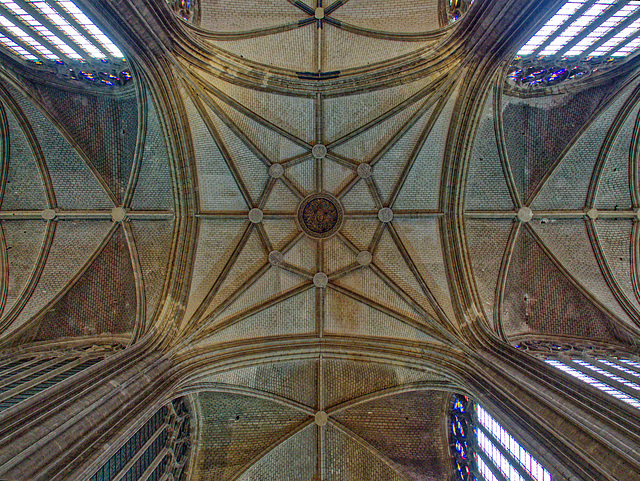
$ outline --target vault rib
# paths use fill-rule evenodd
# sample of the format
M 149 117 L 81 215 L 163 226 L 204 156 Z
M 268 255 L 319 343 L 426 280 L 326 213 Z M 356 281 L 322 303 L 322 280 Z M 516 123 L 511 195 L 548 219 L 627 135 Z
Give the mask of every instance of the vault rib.
M 138 102 L 137 104 L 138 118 L 138 129 L 136 139 L 136 143 L 131 170 L 127 186 L 126 187 L 122 202 L 123 207 L 128 208 L 131 206 L 137 184 L 146 144 L 148 113 L 148 107 L 147 90 L 143 82 L 135 82 Z
M 618 136 L 625 122 L 632 111 L 637 105 L 637 103 L 640 98 L 640 84 L 634 90 L 617 113 L 608 130 L 595 162 L 592 175 L 586 197 L 585 204 L 589 208 L 593 207 L 600 182 L 602 172 L 607 161 L 612 147 Z M 633 185 L 629 185 L 632 192 L 633 190 Z M 630 163 L 632 158 L 630 155 Z
M 318 144 L 323 143 L 324 139 L 324 108 L 323 97 L 321 93 L 317 92 L 314 99 L 315 119 L 315 143 Z
M 271 267 L 268 262 L 265 263 L 255 272 L 238 288 L 222 302 L 217 306 L 207 315 L 205 320 L 203 320 L 203 324 L 206 324 L 206 319 L 213 320 L 243 294 L 248 289 L 259 280 L 262 275 L 268 271 Z
M 357 270 L 361 269 L 365 267 L 356 262 L 347 265 L 329 274 L 328 277 L 330 281 L 334 281 L 351 273 Z
M 575 135 L 562 151 L 554 163 L 550 166 L 545 174 L 540 180 L 538 184 L 531 194 L 529 200 L 530 205 L 534 203 L 537 197 L 543 190 L 547 182 L 562 165 L 567 155 L 578 141 L 596 121 L 604 114 L 606 110 L 614 104 L 617 99 L 624 95 L 624 90 L 637 79 L 635 78 L 626 83 L 607 99 L 606 103 L 600 104 L 591 117 Z M 640 94 L 640 85 L 637 85 L 629 95 L 629 98 L 633 97 L 637 99 Z M 627 105 L 628 97 L 622 105 Z M 613 120 L 610 125 L 613 125 Z M 615 118 L 617 117 L 618 111 Z
M 131 344 L 137 341 L 146 331 L 146 299 L 143 273 L 132 228 L 130 222 L 123 222 L 122 225 L 131 260 L 136 291 L 136 317 L 133 331 L 131 339 Z
M 376 207 L 381 208 L 385 205 L 382 197 L 381 192 L 377 184 L 372 177 L 370 177 L 365 179 L 367 186 L 376 205 Z
M 274 250 L 273 246 L 270 241 L 263 224 L 259 222 L 256 226 L 258 234 L 266 255 L 267 255 Z
M 209 291 L 192 316 L 192 320 L 198 323 L 204 315 L 209 304 L 216 294 L 229 273 L 247 242 L 253 229 L 251 223 L 249 223 L 246 228 L 240 240 L 220 273 Z
M 262 302 L 252 307 L 234 315 L 216 324 L 207 326 L 209 327 L 203 330 L 196 339 L 196 341 L 205 339 L 207 337 L 223 330 L 226 328 L 279 303 L 306 291 L 314 287 L 313 283 L 309 282 L 303 282 L 303 283 L 277 296 Z M 207 317 L 212 318 L 212 316 Z
M 445 390 L 453 390 L 460 387 L 454 385 L 451 381 L 444 380 L 436 380 L 420 381 L 399 385 L 371 392 L 343 402 L 333 406 L 327 410 L 327 414 L 334 415 L 356 406 L 384 398 L 401 394 L 418 391 Z
M 353 130 L 339 138 L 328 143 L 327 150 L 333 149 L 347 142 L 362 133 L 380 124 L 431 94 L 438 90 L 438 89 L 443 82 L 443 78 L 439 78 L 405 100 L 399 104 L 363 125 Z M 411 127 L 428 107 L 430 102 L 426 101 L 420 109 L 407 121 L 400 130 L 402 134 Z M 388 142 L 395 145 L 395 137 Z M 378 155 L 373 158 L 377 159 Z
M 274 393 L 253 387 L 230 384 L 199 380 L 194 383 L 189 385 L 187 389 L 179 390 L 181 395 L 195 394 L 201 392 L 212 392 L 233 394 L 237 394 L 269 401 L 310 416 L 314 416 L 315 412 L 312 408 L 301 403 Z
M 191 72 L 202 88 L 240 112 L 267 128 L 284 137 L 298 145 L 306 149 L 310 150 L 309 144 L 286 130 L 274 124 L 252 111 L 204 80 L 201 76 L 197 75 L 195 72 Z
M 432 330 L 430 325 L 421 323 L 412 318 L 389 307 L 372 300 L 367 297 L 341 285 L 333 283 L 329 283 L 326 287 L 336 291 L 371 308 L 398 320 L 413 328 L 418 330 L 442 342 L 448 342 L 445 338 L 442 337 L 442 332 L 439 330 Z M 417 314 L 420 315 L 419 311 Z
M 274 187 L 277 180 L 273 177 L 269 176 L 267 183 L 259 199 L 257 204 L 257 208 L 263 210 Z
M 221 137 L 214 124 L 199 98 L 190 91 L 190 96 L 217 146 L 221 153 L 226 165 L 230 171 L 243 198 L 248 208 L 251 209 L 254 205 L 253 200 L 246 186 L 238 169 L 229 152 L 223 142 Z
M 281 161 L 280 164 L 284 167 L 291 167 L 312 158 L 311 151 L 305 152 Z
M 313 424 L 313 420 L 308 420 L 283 435 L 247 462 L 245 466 L 235 474 L 229 478 L 229 481 L 236 481 L 255 464 L 284 442 L 306 428 Z
M 437 40 L 447 34 L 445 29 L 441 29 L 429 32 L 404 33 L 390 32 L 360 27 L 338 20 L 328 17 L 326 22 L 336 27 L 357 35 L 394 41 L 417 42 L 424 42 Z M 425 46 L 421 49 L 429 48 Z
M 635 120 L 629 152 L 630 191 L 631 191 L 632 206 L 635 210 L 640 207 L 640 181 L 639 170 L 640 166 L 639 162 L 640 148 L 640 111 Z
M 312 280 L 313 276 L 313 273 L 305 269 L 299 267 L 285 261 L 280 267 L 285 270 L 292 273 L 300 276 L 308 280 Z
M 0 206 L 4 199 L 4 195 L 6 188 L 8 173 L 11 145 L 11 141 L 10 134 L 6 112 L 3 103 L 0 101 Z
M 249 139 L 244 133 L 227 114 L 224 110 L 219 107 L 214 101 L 207 98 L 205 102 L 220 119 L 241 141 L 263 164 L 268 167 L 273 163 L 254 142 Z
M 48 220 L 44 240 L 44 241 L 34 268 L 17 300 L 11 309 L 0 321 L 0 329 L 6 329 L 17 317 L 30 299 L 39 281 L 47 262 L 49 253 L 52 246 L 57 225 L 56 221 Z
M 390 278 L 383 269 L 374 262 L 370 263 L 370 267 L 375 274 L 391 289 L 414 309 L 419 314 L 427 319 L 432 319 L 432 315 L 422 308 L 419 303 Z
M 36 134 L 31 124 L 24 113 L 22 109 L 4 86 L 0 84 L 0 97 L 7 105 L 13 114 L 28 141 L 31 150 L 38 166 L 45 190 L 49 207 L 53 209 L 57 208 L 57 202 L 52 180 L 45 160 L 44 155 Z
M 272 27 L 260 28 L 249 30 L 234 32 L 213 32 L 202 30 L 198 30 L 198 35 L 215 41 L 226 41 L 241 40 L 250 38 L 254 38 L 281 33 L 308 25 L 316 21 L 312 17 L 295 22 L 287 23 Z
M 297 0 L 287 0 L 291 5 L 297 8 L 307 14 L 313 16 L 315 13 L 313 9 L 301 1 Z
M 527 232 L 545 254 L 568 281 L 596 307 L 610 318 L 616 322 L 617 326 L 626 331 L 627 327 L 626 323 L 615 314 L 596 298 L 594 294 L 577 280 L 544 242 L 535 230 L 529 226 L 524 226 Z M 638 327 L 640 324 L 637 319 L 630 318 Z M 594 254 L 597 258 L 595 251 Z
M 329 418 L 329 424 L 336 429 L 342 432 L 342 434 L 348 437 L 363 447 L 391 469 L 399 476 L 406 481 L 411 481 L 400 469 L 393 461 L 361 437 L 339 422 L 337 420 Z
M 4 311 L 8 295 L 9 281 L 9 266 L 8 255 L 4 230 L 1 222 L 0 224 L 0 273 L 1 277 L 0 306 L 0 316 Z
M 408 176 L 425 144 L 426 140 L 429 136 L 433 127 L 439 118 L 449 99 L 448 92 L 447 95 L 442 95 L 438 101 L 425 127 L 422 131 L 418 140 L 414 146 L 408 159 L 405 163 L 400 176 L 393 187 L 386 205 L 393 207 Z M 428 102 L 429 105 L 425 112 L 431 107 L 430 102 Z
M 502 169 L 507 185 L 511 199 L 517 210 L 523 206 L 523 204 L 519 194 L 511 168 L 506 147 L 502 111 L 502 101 L 504 80 L 504 76 L 501 71 L 496 77 L 496 83 L 493 90 L 493 110 L 494 128 L 497 145 L 497 149 Z M 532 195 L 531 201 L 532 203 L 534 198 Z M 490 101 L 486 98 L 485 102 Z
M 502 307 L 510 268 L 521 226 L 521 222 L 515 222 L 512 227 L 505 248 L 501 262 L 500 268 L 496 285 L 496 290 L 494 300 L 494 312 L 493 327 L 495 332 L 506 342 L 507 338 L 503 328 Z M 482 302 L 478 305 L 482 306 Z
M 380 241 L 384 232 L 385 228 L 385 223 L 380 222 L 377 226 L 375 233 L 371 240 L 367 250 L 375 257 L 378 247 Z
M 389 231 L 395 244 L 413 275 L 418 282 L 424 294 L 430 302 L 438 314 L 439 320 L 443 326 L 453 330 L 453 326 L 431 292 L 426 282 L 422 277 L 407 250 L 400 236 L 396 230 L 394 225 L 390 222 L 389 227 Z
M 630 268 L 631 280 L 635 297 L 640 303 L 640 224 L 634 221 L 632 229 L 632 235 L 630 253 Z
M 288 176 L 286 172 L 280 179 L 287 188 L 300 200 L 304 199 L 305 198 L 305 194 L 301 192 L 291 180 Z
M 120 227 L 120 223 L 114 223 L 101 242 L 71 279 L 62 287 L 52 299 L 39 309 L 37 313 L 27 320 L 17 329 L 12 332 L 4 341 L 17 338 L 25 333 L 38 328 L 38 323 L 41 319 L 80 279 L 106 247 L 115 235 L 116 230 Z M 20 313 L 17 311 L 16 316 Z M 16 302 L 15 308 L 18 304 Z
M 590 242 L 601 273 L 605 281 L 607 286 L 612 293 L 614 297 L 637 327 L 640 327 L 640 313 L 630 301 L 620 286 L 612 272 L 606 257 L 601 246 L 599 237 L 596 231 L 593 219 L 585 219 L 586 227 Z

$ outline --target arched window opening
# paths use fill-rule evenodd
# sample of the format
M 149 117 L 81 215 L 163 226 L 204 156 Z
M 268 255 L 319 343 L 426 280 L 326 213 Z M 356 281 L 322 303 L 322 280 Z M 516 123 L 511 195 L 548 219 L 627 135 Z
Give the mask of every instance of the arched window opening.
M 506 432 L 488 412 L 465 396 L 457 394 L 453 396 L 450 414 L 450 444 L 455 466 L 455 479 L 462 481 L 551 481 L 551 476 L 510 434 Z
M 178 481 L 184 478 L 186 470 L 190 444 L 190 415 L 184 398 L 179 398 L 162 407 L 120 447 L 104 465 L 91 477 L 89 481 L 106 481 L 116 479 L 132 481 L 143 479 L 151 481 L 158 481 L 162 479 L 171 479 Z
M 640 358 L 629 353 L 622 354 L 613 346 L 600 346 L 589 344 L 574 345 L 569 343 L 557 343 L 546 341 L 527 340 L 519 342 L 515 347 L 525 350 L 557 369 L 635 408 L 640 409 Z
M 46 353 L 35 355 L 22 356 L 18 358 L 8 358 L 0 363 L 0 412 L 10 408 L 60 383 L 98 363 L 106 357 L 105 353 L 97 354 L 67 353 Z
M 470 7 L 474 0 L 449 0 L 449 7 L 447 11 L 447 16 L 450 23 L 457 21 Z
M 520 49 L 509 68 L 507 80 L 509 84 L 530 89 L 555 85 L 585 77 L 619 63 L 636 51 L 640 45 L 640 0 L 568 0 Z
M 23 60 L 48 68 L 50 72 L 60 78 L 82 81 L 112 87 L 126 84 L 132 77 L 123 54 L 113 42 L 70 0 L 0 0 L 0 44 L 11 54 Z
M 197 0 L 167 0 L 167 2 L 173 11 L 186 21 L 192 22 L 196 19 L 198 10 L 198 4 Z

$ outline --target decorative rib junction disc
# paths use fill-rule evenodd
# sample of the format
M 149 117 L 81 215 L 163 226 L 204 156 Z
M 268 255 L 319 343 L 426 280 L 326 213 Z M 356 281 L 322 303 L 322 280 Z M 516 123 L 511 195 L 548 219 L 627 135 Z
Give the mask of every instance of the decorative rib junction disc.
M 333 196 L 327 193 L 316 193 L 305 198 L 299 205 L 297 216 L 298 223 L 303 232 L 310 237 L 318 239 L 328 238 L 335 234 L 339 230 L 342 225 L 344 217 L 344 211 L 339 201 Z

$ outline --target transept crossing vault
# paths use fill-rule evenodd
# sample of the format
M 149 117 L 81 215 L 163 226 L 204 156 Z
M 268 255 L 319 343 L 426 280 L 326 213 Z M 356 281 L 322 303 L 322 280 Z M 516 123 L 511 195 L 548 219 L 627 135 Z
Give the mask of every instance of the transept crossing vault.
M 640 418 L 637 410 L 565 375 L 531 353 L 561 349 L 567 356 L 597 353 L 637 360 L 640 329 L 640 191 L 638 168 L 640 77 L 634 55 L 555 84 L 528 88 L 510 66 L 515 53 L 565 2 L 524 0 L 421 0 L 255 1 L 76 0 L 77 4 L 125 54 L 116 68 L 48 61 L 37 64 L 0 50 L 0 480 L 97 480 L 111 469 L 132 469 L 139 458 L 118 458 L 143 430 L 158 429 L 145 445 L 165 449 L 138 479 L 247 480 L 447 480 L 455 478 L 447 424 L 454 392 L 480 402 L 557 480 L 640 480 Z

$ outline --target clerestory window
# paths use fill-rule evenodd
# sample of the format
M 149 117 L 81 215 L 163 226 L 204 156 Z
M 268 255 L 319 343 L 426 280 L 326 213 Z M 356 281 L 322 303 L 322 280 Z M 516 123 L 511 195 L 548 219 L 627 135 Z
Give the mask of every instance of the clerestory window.
M 156 481 L 169 479 L 178 480 L 183 479 L 186 470 L 190 444 L 190 417 L 187 405 L 184 398 L 178 398 L 162 407 L 152 416 L 96 471 L 89 481 L 100 481 L 121 480 L 132 481 L 137 480 Z
M 462 481 L 551 481 L 551 474 L 525 450 L 487 411 L 464 395 L 454 395 L 450 412 L 450 444 L 455 466 L 455 479 Z
M 630 359 L 621 358 L 617 356 L 601 357 L 584 354 L 579 357 L 572 357 L 564 355 L 546 358 L 545 362 L 579 380 L 594 387 L 610 396 L 614 397 L 635 408 L 640 409 L 640 362 Z
M 640 46 L 640 0 L 568 0 L 519 50 L 509 70 L 508 79 L 510 83 L 529 88 L 537 88 L 574 80 L 608 68 L 619 63 L 637 51 Z
M 47 67 L 59 77 L 111 86 L 122 85 L 132 78 L 122 52 L 73 1 L 67 0 L 0 0 L 0 44 L 13 55 L 23 60 Z

